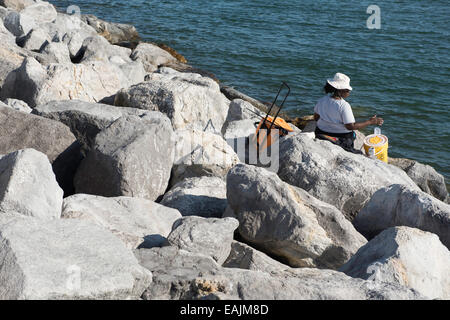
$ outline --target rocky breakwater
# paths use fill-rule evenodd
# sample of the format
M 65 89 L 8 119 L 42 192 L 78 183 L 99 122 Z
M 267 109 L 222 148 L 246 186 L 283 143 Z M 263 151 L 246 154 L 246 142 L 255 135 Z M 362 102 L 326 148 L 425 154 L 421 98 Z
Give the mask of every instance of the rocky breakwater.
M 0 299 L 396 299 L 448 299 L 450 290 L 448 282 L 448 206 L 434 195 L 441 197 L 439 179 L 431 178 L 434 186 L 423 191 L 427 183 L 397 167 L 349 153 L 298 129 L 280 141 L 279 167 L 271 170 L 252 164 L 235 142 L 249 140 L 253 133 L 258 104 L 240 94 L 234 98 L 206 73 L 187 66 L 164 47 L 147 43 L 124 47 L 124 42 L 137 41 L 133 26 L 111 24 L 92 16 L 80 18 L 57 12 L 52 5 L 42 0 L 0 1 L 0 65 L 0 94 L 3 101 L 0 105 L 0 266 Z M 371 277 L 373 269 L 381 276 Z

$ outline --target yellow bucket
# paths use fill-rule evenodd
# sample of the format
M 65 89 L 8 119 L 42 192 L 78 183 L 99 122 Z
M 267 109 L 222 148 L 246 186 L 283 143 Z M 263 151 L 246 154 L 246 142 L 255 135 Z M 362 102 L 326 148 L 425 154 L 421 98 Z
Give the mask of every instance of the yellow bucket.
M 374 147 L 375 155 L 379 160 L 386 162 L 384 163 L 388 163 L 388 139 L 385 135 L 377 134 L 373 134 L 366 137 L 365 136 L 364 143 L 364 147 L 366 155 L 369 156 L 369 149 Z

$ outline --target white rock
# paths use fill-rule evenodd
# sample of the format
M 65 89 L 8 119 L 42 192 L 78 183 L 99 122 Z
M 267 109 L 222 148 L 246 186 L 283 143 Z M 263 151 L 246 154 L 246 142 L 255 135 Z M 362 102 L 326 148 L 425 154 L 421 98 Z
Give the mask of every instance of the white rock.
M 439 240 L 435 234 L 407 227 L 396 227 L 385 230 L 360 249 L 340 270 L 350 276 L 375 281 L 394 283 L 413 288 L 423 295 L 433 299 L 450 299 L 450 252 Z
M 173 223 L 178 219 L 181 218 L 181 214 L 175 209 L 169 208 L 149 200 L 129 197 L 117 197 L 109 198 L 84 194 L 77 194 L 64 199 L 61 217 L 67 219 L 77 219 L 86 220 L 103 227 L 109 230 L 124 242 L 128 248 L 133 249 L 140 247 L 150 247 L 162 245 L 165 239 L 171 231 Z
M 216 177 L 195 177 L 193 178 L 188 178 L 178 183 L 167 192 L 165 194 L 160 203 L 166 206 L 177 209 L 184 216 L 196 215 L 196 216 L 221 218 L 227 206 L 226 191 L 226 183 L 222 178 Z
M 364 156 L 347 152 L 342 148 L 327 141 L 309 138 L 303 134 L 297 134 L 281 139 L 280 144 L 279 170 L 278 174 L 282 180 L 305 190 L 315 197 L 334 206 L 345 214 L 348 219 L 352 221 L 354 217 L 377 190 L 383 187 L 396 183 L 404 184 L 418 190 L 416 184 L 400 169 L 378 160 L 371 159 Z
M 175 158 L 172 175 L 171 186 L 189 177 L 210 176 L 224 177 L 227 173 L 229 169 L 238 163 L 239 159 L 237 155 L 234 151 L 220 135 L 215 134 L 196 129 L 188 129 L 184 130 L 179 130 L 175 131 Z
M 0 286 L 0 299 L 11 300 L 21 299 L 26 300 L 99 299 L 138 299 L 142 294 L 145 288 L 151 284 L 152 278 L 151 273 L 140 266 L 130 250 L 118 239 L 108 231 L 91 223 L 72 219 L 44 220 L 26 217 L 12 218 L 4 218 L 0 217 Z
M 170 62 L 176 62 L 177 60 L 168 52 L 162 49 L 157 46 L 150 43 L 140 43 L 133 51 L 131 55 L 131 59 L 138 60 L 142 62 L 147 73 L 153 72 L 157 70 L 158 66 Z
M 153 73 L 149 80 L 119 91 L 115 98 L 115 105 L 121 106 L 138 108 L 163 112 L 170 118 L 174 129 L 196 128 L 202 130 L 206 130 L 220 132 L 228 112 L 229 101 L 220 91 L 219 85 L 213 80 L 207 77 L 203 77 L 198 74 L 190 73 L 183 73 L 170 69 L 169 73 L 166 68 L 162 68 L 162 73 Z
M 382 188 L 373 194 L 373 195 L 356 217 L 353 223 L 359 232 L 370 239 L 382 231 L 388 228 L 398 226 L 408 226 L 437 234 L 443 244 L 450 248 L 450 205 L 445 203 L 422 191 L 411 189 L 405 186 L 397 184 Z
M 238 221 L 233 218 L 207 218 L 191 216 L 181 218 L 174 223 L 172 232 L 168 235 L 168 243 L 173 246 L 190 252 L 203 254 L 212 257 L 219 265 L 223 263 L 230 254 L 234 231 L 238 226 Z
M 28 216 L 51 219 L 60 218 L 63 198 L 63 191 L 59 186 L 57 182 L 50 163 L 46 155 L 33 149 L 23 149 L 0 157 L 0 211 L 4 212 L 13 211 Z

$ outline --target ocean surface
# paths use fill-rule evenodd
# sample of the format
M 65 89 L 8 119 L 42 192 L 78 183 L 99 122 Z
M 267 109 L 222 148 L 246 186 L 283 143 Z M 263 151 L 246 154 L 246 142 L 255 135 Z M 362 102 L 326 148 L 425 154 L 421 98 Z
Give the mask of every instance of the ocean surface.
M 350 75 L 353 91 L 347 101 L 351 104 L 357 121 L 365 120 L 375 114 L 384 118 L 385 122 L 381 129 L 389 138 L 389 156 L 410 158 L 432 166 L 446 177 L 447 187 L 450 181 L 450 27 L 448 23 L 450 15 L 450 2 L 446 0 L 355 1 L 311 0 L 293 1 L 195 0 L 134 0 L 126 1 L 104 0 L 59 0 L 50 2 L 63 9 L 71 5 L 79 6 L 82 14 L 93 14 L 105 20 L 135 25 L 144 41 L 162 42 L 172 47 L 185 56 L 189 64 L 213 72 L 220 81 L 262 101 L 271 102 L 283 80 L 291 86 L 291 94 L 286 101 L 285 109 L 292 117 L 312 114 L 315 103 L 323 94 L 322 88 L 327 78 L 331 78 L 337 71 Z M 370 5 L 377 5 L 380 10 L 380 29 L 369 29 L 366 22 L 373 13 L 366 12 Z M 362 131 L 367 134 L 372 132 L 373 126 Z

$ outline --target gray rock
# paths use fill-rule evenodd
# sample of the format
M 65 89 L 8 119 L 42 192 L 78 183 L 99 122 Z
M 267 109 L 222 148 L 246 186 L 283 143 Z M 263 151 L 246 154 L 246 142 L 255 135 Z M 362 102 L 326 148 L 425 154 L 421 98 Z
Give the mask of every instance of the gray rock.
M 82 162 L 75 176 L 74 182 L 77 193 L 85 193 L 110 197 L 115 196 L 128 196 L 148 199 L 154 201 L 165 192 L 168 185 L 174 157 L 174 147 L 173 132 L 169 119 L 161 114 L 157 116 L 153 115 L 142 119 L 136 116 L 121 117 L 108 127 L 97 135 L 93 148 Z
M 449 194 L 448 193 L 446 185 L 444 176 L 440 174 L 432 167 L 428 165 L 422 164 L 416 161 L 408 159 L 400 158 L 389 158 L 389 164 L 395 165 L 405 171 L 410 178 L 419 186 L 421 190 L 429 194 L 442 201 L 445 201 Z
M 334 206 L 345 214 L 351 222 L 357 213 L 378 189 L 396 183 L 404 184 L 414 189 L 418 189 L 415 183 L 400 169 L 378 160 L 374 160 L 361 155 L 354 154 L 346 151 L 340 147 L 329 142 L 310 138 L 305 134 L 297 134 L 286 138 L 280 141 L 280 165 L 278 174 L 282 180 L 292 185 L 302 188 L 315 197 Z
M 237 268 L 264 272 L 269 273 L 277 273 L 281 271 L 285 271 L 290 269 L 290 267 L 281 263 L 276 260 L 271 258 L 265 254 L 243 243 L 237 241 L 233 241 L 231 246 L 231 250 L 230 254 L 224 263 L 223 262 L 223 267 L 232 268 Z
M 96 135 L 122 116 L 133 115 L 141 117 L 146 116 L 155 116 L 162 115 L 157 112 L 133 108 L 124 108 L 98 103 L 93 103 L 76 100 L 67 100 L 65 101 L 52 101 L 46 104 L 40 105 L 33 109 L 33 113 L 43 117 L 62 122 L 69 127 L 79 142 L 83 145 L 84 151 L 89 150 L 93 145 Z
M 89 63 L 95 61 L 99 61 L 108 62 L 116 64 L 123 64 L 131 62 L 130 56 L 132 51 L 131 49 L 126 48 L 110 44 L 106 39 L 100 36 L 96 35 L 95 36 L 89 37 L 84 40 L 81 49 L 83 52 L 83 57 L 80 62 L 83 63 Z
M 29 16 L 20 13 L 15 11 L 11 11 L 5 16 L 4 21 L 4 25 L 8 31 L 12 33 L 14 36 L 19 37 L 28 34 L 33 28 L 37 28 L 38 24 L 35 19 Z
M 153 44 L 149 43 L 140 43 L 133 51 L 131 55 L 131 59 L 141 61 L 143 64 L 146 72 L 150 73 L 156 71 L 160 65 L 173 61 L 174 62 L 178 60 L 168 52 Z
M 193 178 L 188 178 L 178 183 L 174 186 L 166 193 L 161 201 L 162 205 L 179 210 L 183 216 L 189 216 L 193 215 L 208 218 L 210 217 L 221 218 L 227 206 L 226 189 L 226 184 L 223 179 L 216 177 L 195 177 Z
M 101 19 L 93 15 L 82 15 L 81 18 L 84 22 L 96 30 L 96 32 L 106 38 L 110 43 L 114 44 L 118 44 L 122 42 L 134 42 L 140 39 L 138 32 L 133 25 L 116 23 L 108 22 Z
M 239 159 L 237 155 L 234 151 L 220 135 L 196 129 L 188 129 L 184 130 L 175 130 L 175 159 L 172 173 L 171 184 L 172 186 L 181 181 L 187 178 L 193 177 L 208 176 L 225 177 L 229 169 L 238 163 Z
M 0 5 L 7 8 L 10 8 L 16 11 L 20 11 L 29 6 L 36 3 L 38 1 L 34 0 L 0 0 Z
M 171 247 L 136 250 L 135 254 L 141 265 L 153 272 L 153 282 L 142 295 L 143 299 L 152 300 L 156 299 L 171 300 L 209 299 L 258 300 L 387 300 L 425 299 L 415 291 L 396 284 L 381 283 L 375 286 L 369 281 L 348 277 L 343 273 L 330 270 L 309 269 L 303 268 L 269 273 L 257 270 L 244 270 L 236 268 L 221 268 L 212 258 L 199 254 L 195 254 Z
M 220 265 L 226 260 L 230 253 L 234 230 L 238 227 L 238 221 L 233 218 L 207 218 L 192 216 L 187 217 L 183 217 L 177 220 L 172 227 L 172 231 L 167 238 L 169 244 L 176 247 L 190 252 L 203 254 L 211 257 Z
M 369 280 L 395 283 L 415 289 L 421 294 L 432 299 L 450 299 L 450 293 L 450 254 L 449 250 L 440 242 L 438 237 L 434 234 L 407 227 L 396 227 L 385 230 L 360 249 L 340 270 L 350 276 Z
M 47 2 L 41 1 L 43 2 L 37 2 L 26 7 L 19 12 L 15 11 L 12 11 L 7 14 L 4 19 L 4 24 L 7 29 L 13 34 L 17 37 L 21 36 L 26 35 L 33 29 L 38 29 L 41 24 L 50 23 L 56 20 L 57 14 L 56 10 L 52 5 Z
M 47 2 L 43 1 L 39 1 L 34 4 L 27 6 L 22 10 L 21 9 L 20 14 L 32 18 L 40 24 L 46 23 L 50 23 L 55 21 L 57 17 L 57 12 L 54 6 Z
M 149 200 L 127 197 L 117 197 L 111 198 L 82 194 L 77 194 L 64 199 L 61 217 L 67 219 L 79 219 L 88 221 L 101 226 L 109 230 L 124 242 L 128 248 L 133 249 L 140 247 L 145 247 L 161 246 L 171 231 L 173 223 L 182 216 L 177 210 L 166 207 Z
M 55 100 L 68 100 L 77 99 L 89 102 L 98 102 L 104 99 L 112 96 L 122 87 L 129 84 L 131 80 L 126 77 L 119 67 L 109 63 L 99 61 L 89 65 L 79 64 L 52 64 L 48 66 L 43 66 L 33 58 L 26 58 L 18 69 L 9 74 L 1 91 L 1 95 L 2 99 L 9 98 L 16 98 L 24 101 L 32 107 Z
M 26 217 L 5 219 L 0 216 L 0 275 L 2 279 L 0 283 L 0 299 L 14 300 L 18 299 L 31 300 L 92 299 L 138 299 L 151 282 L 152 276 L 150 272 L 140 266 L 130 250 L 118 239 L 109 232 L 90 223 L 73 219 L 44 220 Z
M 51 42 L 51 40 L 49 36 L 45 31 L 40 28 L 36 28 L 38 29 L 32 29 L 28 34 L 23 37 L 22 37 L 17 41 L 20 46 L 25 49 L 32 51 L 41 51 L 45 46 Z
M 396 184 L 381 189 L 374 193 L 372 197 L 355 218 L 354 223 L 357 230 L 370 240 L 379 233 L 388 228 L 396 226 L 406 226 L 419 229 L 437 234 L 443 244 L 450 248 L 450 205 L 440 201 L 424 192 L 411 189 L 405 186 Z
M 49 42 L 51 43 L 47 43 L 41 51 L 41 53 L 52 57 L 57 63 L 64 64 L 71 63 L 70 54 L 69 50 L 66 44 L 65 44 L 61 42 Z
M 239 233 L 245 241 L 259 250 L 278 257 L 284 262 L 295 267 L 304 267 L 337 268 L 343 265 L 367 241 L 354 228 L 341 212 L 334 207 L 313 197 L 303 190 L 287 184 L 280 180 L 276 174 L 265 169 L 243 164 L 238 164 L 229 171 L 227 178 L 227 198 L 230 206 L 237 216 L 239 221 Z
M 67 126 L 59 122 L 41 117 L 32 114 L 28 114 L 8 108 L 0 107 L 0 138 L 0 154 L 7 154 L 21 149 L 32 148 L 47 155 L 48 159 L 52 164 L 58 183 L 64 190 L 67 195 L 73 192 L 73 177 L 77 167 L 81 159 L 80 146 L 75 137 Z
M 63 198 L 63 192 L 56 181 L 54 173 L 46 155 L 33 149 L 25 149 L 10 153 L 0 157 L 0 212 L 14 211 L 22 215 L 48 219 L 60 218 L 61 213 L 61 209 Z
M 203 130 L 205 129 L 220 132 L 228 112 L 229 101 L 220 91 L 218 84 L 210 78 L 191 73 L 181 73 L 171 69 L 163 68 L 162 73 L 153 73 L 149 80 L 119 91 L 116 96 L 114 104 L 118 106 L 132 107 L 163 112 L 169 117 L 175 130 L 191 127 Z
M 55 21 L 51 23 L 41 24 L 40 27 L 45 29 L 45 30 L 50 36 L 53 42 L 59 42 L 65 44 L 69 50 L 70 56 L 75 61 L 81 60 L 82 56 L 81 48 L 85 39 L 97 35 L 96 31 L 90 26 L 83 22 L 77 14 L 70 15 L 62 13 L 58 13 Z
M 3 106 L 7 106 L 15 110 L 30 114 L 32 111 L 32 109 L 23 101 L 15 99 L 11 99 L 9 98 L 5 100 L 5 105 Z

